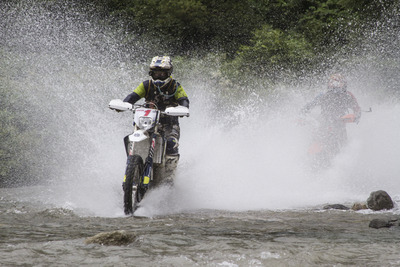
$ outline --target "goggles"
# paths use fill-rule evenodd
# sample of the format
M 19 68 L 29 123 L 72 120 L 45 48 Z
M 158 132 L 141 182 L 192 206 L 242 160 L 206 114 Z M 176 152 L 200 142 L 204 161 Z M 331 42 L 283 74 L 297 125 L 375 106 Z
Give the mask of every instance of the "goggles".
M 151 77 L 155 80 L 164 80 L 168 78 L 169 76 L 169 75 L 168 71 L 162 70 L 152 70 L 150 73 Z

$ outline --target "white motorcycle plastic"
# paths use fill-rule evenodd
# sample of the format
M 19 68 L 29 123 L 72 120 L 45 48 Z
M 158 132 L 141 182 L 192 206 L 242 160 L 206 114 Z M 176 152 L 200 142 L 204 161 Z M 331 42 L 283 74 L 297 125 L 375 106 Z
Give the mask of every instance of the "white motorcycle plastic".
M 168 165 L 174 166 L 178 158 L 174 157 L 169 158 L 166 154 L 166 141 L 161 128 L 160 120 L 161 116 L 189 116 L 189 109 L 183 106 L 169 107 L 162 111 L 153 105 L 151 108 L 148 104 L 140 105 L 133 105 L 118 99 L 110 100 L 109 108 L 118 111 L 132 111 L 134 114 L 134 130 L 132 134 L 128 136 L 128 143 L 127 152 L 128 156 L 126 169 L 123 183 L 124 197 L 124 210 L 125 214 L 132 214 L 137 208 L 148 189 L 155 186 L 168 176 L 169 179 L 173 170 L 169 169 Z

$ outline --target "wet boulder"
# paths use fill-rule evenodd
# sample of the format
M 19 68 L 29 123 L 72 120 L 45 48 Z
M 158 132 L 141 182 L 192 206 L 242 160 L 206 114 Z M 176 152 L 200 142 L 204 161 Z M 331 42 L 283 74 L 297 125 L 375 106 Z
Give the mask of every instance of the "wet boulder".
M 391 198 L 388 193 L 382 190 L 378 190 L 380 191 L 376 191 L 372 192 L 367 200 L 367 204 L 368 208 L 375 211 L 384 210 L 389 210 L 393 208 L 394 204 Z
M 121 231 L 117 231 L 100 233 L 92 237 L 87 238 L 85 241 L 86 244 L 91 244 L 95 243 L 103 245 L 114 246 L 127 245 L 135 241 L 136 237 L 134 234 L 128 233 L 123 230 L 119 230 Z
M 391 220 L 383 219 L 374 219 L 370 221 L 369 226 L 371 228 L 379 229 L 380 228 L 389 228 L 395 225 L 398 220 L 396 219 Z
M 361 210 L 368 209 L 368 208 L 366 204 L 367 203 L 354 203 L 351 209 L 352 210 L 357 211 Z

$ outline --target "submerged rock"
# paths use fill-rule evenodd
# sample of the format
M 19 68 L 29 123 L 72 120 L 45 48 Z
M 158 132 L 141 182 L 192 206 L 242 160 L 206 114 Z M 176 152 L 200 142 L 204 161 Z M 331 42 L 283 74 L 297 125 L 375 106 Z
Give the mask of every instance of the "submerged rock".
M 397 219 L 392 220 L 378 219 L 374 219 L 370 221 L 369 226 L 369 227 L 377 229 L 382 228 L 389 228 L 393 226 L 394 226 L 397 221 Z
M 372 192 L 367 200 L 367 204 L 368 208 L 375 211 L 384 210 L 384 209 L 388 210 L 393 208 L 394 206 L 393 202 L 391 198 L 388 194 L 388 193 L 382 190 Z
M 350 208 L 341 204 L 329 204 L 331 205 L 327 205 L 322 208 L 325 209 L 332 209 L 345 210 L 349 210 Z
M 123 245 L 127 245 L 135 241 L 136 237 L 134 234 L 127 233 L 126 231 L 122 230 L 118 231 L 116 231 L 110 232 L 100 233 L 92 237 L 87 238 L 85 241 L 86 244 L 90 244 L 95 243 L 103 245 L 112 245 L 116 246 Z

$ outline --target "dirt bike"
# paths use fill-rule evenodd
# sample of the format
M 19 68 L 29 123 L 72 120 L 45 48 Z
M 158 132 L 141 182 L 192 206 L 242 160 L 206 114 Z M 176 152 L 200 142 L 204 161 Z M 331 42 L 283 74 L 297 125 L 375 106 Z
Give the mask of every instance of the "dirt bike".
M 169 107 L 162 111 L 153 104 L 146 103 L 142 105 L 133 105 L 118 99 L 110 101 L 108 108 L 119 111 L 132 111 L 134 114 L 134 128 L 133 133 L 127 136 L 127 142 L 126 151 L 128 156 L 123 184 L 124 198 L 124 211 L 126 215 L 133 214 L 149 189 L 158 185 L 165 179 L 172 184 L 172 176 L 179 157 L 166 155 L 166 142 L 160 122 L 161 116 L 189 116 L 189 109 L 183 106 Z
M 311 161 L 311 167 L 314 169 L 322 169 L 326 168 L 330 166 L 332 161 L 336 155 L 340 152 L 343 146 L 347 143 L 346 123 L 356 123 L 356 116 L 353 114 L 347 114 L 334 121 L 319 123 L 313 135 L 313 140 L 308 150 L 308 154 Z

